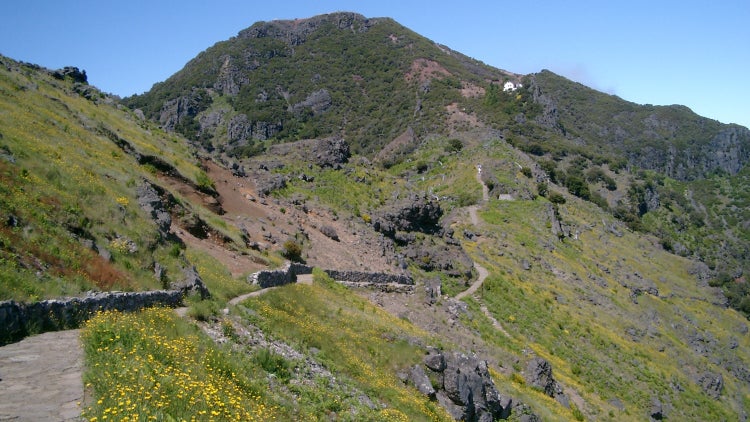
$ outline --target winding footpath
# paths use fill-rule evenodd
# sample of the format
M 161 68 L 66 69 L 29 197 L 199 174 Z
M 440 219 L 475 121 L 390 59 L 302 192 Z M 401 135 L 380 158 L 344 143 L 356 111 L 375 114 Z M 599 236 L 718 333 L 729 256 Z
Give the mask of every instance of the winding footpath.
M 482 285 L 488 274 L 487 270 L 476 262 L 473 262 L 474 268 L 476 268 L 478 275 L 477 280 L 466 290 L 456 295 L 454 299 L 460 300 L 469 295 L 473 295 Z M 482 202 L 485 203 L 489 200 L 489 190 L 485 183 L 482 180 L 481 175 L 482 169 L 481 164 L 477 166 L 477 171 L 476 178 L 477 182 L 481 184 L 483 193 L 482 198 Z M 478 226 L 480 222 L 477 213 L 480 205 L 473 205 L 468 208 L 470 215 L 471 221 L 474 226 Z
M 454 300 L 460 300 L 470 295 L 474 295 L 480 288 L 489 274 L 488 270 L 483 267 L 474 260 L 473 264 L 478 274 L 477 280 L 466 290 L 457 294 Z M 490 312 L 486 305 L 482 304 L 480 308 L 484 315 L 491 321 L 494 328 L 510 339 L 511 336 Z M 485 183 L 481 180 L 481 165 L 477 165 L 476 181 L 481 184 L 483 193 L 483 203 L 489 202 L 489 190 Z M 473 205 L 468 208 L 471 221 L 474 226 L 479 226 L 480 223 L 477 212 L 480 205 Z

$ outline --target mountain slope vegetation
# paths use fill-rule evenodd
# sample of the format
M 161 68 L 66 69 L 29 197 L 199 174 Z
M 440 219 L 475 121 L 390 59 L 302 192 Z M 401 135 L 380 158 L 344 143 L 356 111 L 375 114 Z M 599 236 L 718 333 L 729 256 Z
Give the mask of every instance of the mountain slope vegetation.
M 202 52 L 179 72 L 142 95 L 120 100 L 100 92 L 74 67 L 53 71 L 0 56 L 0 299 L 27 302 L 100 290 L 151 290 L 169 287 L 193 266 L 213 295 L 206 300 L 190 296 L 187 320 L 161 310 L 95 316 L 82 330 L 87 359 L 85 381 L 96 399 L 85 408 L 87 418 L 130 414 L 177 419 L 198 413 L 223 418 L 342 420 L 476 420 L 481 413 L 451 391 L 446 373 L 429 371 L 436 356 L 475 355 L 485 363 L 485 391 L 498 391 L 496 417 L 523 420 L 746 420 L 750 401 L 749 295 L 746 282 L 748 129 L 701 118 L 682 106 L 640 106 L 587 88 L 546 71 L 524 76 L 489 67 L 430 41 L 388 19 L 339 13 L 292 21 L 261 22 Z M 259 288 L 246 283 L 251 272 L 280 266 L 288 258 L 314 266 L 312 285 L 296 284 L 254 294 L 235 305 L 228 300 Z M 410 274 L 414 286 L 343 287 L 319 269 Z M 129 395 L 114 399 L 114 389 Z

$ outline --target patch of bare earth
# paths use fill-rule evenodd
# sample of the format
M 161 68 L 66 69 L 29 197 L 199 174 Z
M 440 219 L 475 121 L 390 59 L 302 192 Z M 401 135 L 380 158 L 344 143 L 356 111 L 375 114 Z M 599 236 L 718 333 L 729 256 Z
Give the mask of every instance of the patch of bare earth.
M 232 172 L 212 162 L 205 162 L 206 173 L 214 182 L 218 196 L 217 200 L 223 212 L 219 217 L 229 225 L 246 228 L 251 243 L 256 243 L 260 249 L 272 251 L 280 249 L 285 241 L 300 234 L 305 236 L 303 256 L 308 264 L 328 269 L 395 272 L 395 263 L 379 236 L 363 223 L 353 219 L 338 218 L 326 209 L 311 203 L 301 205 L 274 198 L 263 198 L 258 195 L 251 178 L 235 176 Z M 256 271 L 266 267 L 251 255 L 245 255 L 212 238 L 199 239 L 182 229 L 173 226 L 173 231 L 187 244 L 210 255 L 223 264 L 236 276 Z M 327 236 L 320 230 L 324 226 L 332 229 L 337 235 L 338 241 Z
M 482 128 L 486 126 L 481 122 L 479 120 L 475 115 L 467 113 L 466 111 L 459 107 L 458 103 L 452 103 L 446 106 L 447 118 L 447 122 L 450 128 L 454 131 L 463 131 L 475 128 Z
M 412 64 L 410 70 L 406 73 L 405 78 L 407 82 L 417 81 L 420 83 L 433 79 L 451 76 L 451 73 L 437 62 L 422 58 L 418 58 Z
M 461 95 L 465 98 L 477 98 L 485 95 L 486 91 L 485 88 L 478 86 L 468 82 L 464 82 L 460 91 Z

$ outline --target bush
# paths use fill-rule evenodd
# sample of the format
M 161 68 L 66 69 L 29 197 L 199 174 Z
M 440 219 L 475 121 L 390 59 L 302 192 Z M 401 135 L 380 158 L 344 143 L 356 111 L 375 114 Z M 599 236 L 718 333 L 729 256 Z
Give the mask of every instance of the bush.
M 302 245 L 291 239 L 284 242 L 281 253 L 284 257 L 292 261 L 301 261 Z
M 528 178 L 531 178 L 532 176 L 532 172 L 531 168 L 527 167 L 522 167 L 521 169 L 521 173 Z
M 549 197 L 548 198 L 552 203 L 557 204 L 565 204 L 566 201 L 564 196 L 562 194 L 553 191 L 549 193 Z
M 262 348 L 257 350 L 253 356 L 253 361 L 261 367 L 267 372 L 274 374 L 283 381 L 288 381 L 291 377 L 291 371 L 292 367 L 291 363 L 282 356 L 266 348 Z
M 463 147 L 463 143 L 458 139 L 453 138 L 455 139 L 450 139 L 447 146 L 445 147 L 445 151 L 449 153 L 462 151 Z
M 539 182 L 537 185 L 537 191 L 539 196 L 546 197 L 549 192 L 549 188 L 547 183 L 545 182 Z

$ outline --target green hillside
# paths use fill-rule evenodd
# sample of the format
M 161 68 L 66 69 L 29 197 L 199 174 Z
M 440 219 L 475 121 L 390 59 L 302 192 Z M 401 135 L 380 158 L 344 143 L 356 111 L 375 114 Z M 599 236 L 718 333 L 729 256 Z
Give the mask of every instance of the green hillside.
M 121 100 L 99 92 L 74 67 L 53 71 L 0 56 L 0 299 L 27 303 L 96 291 L 169 289 L 194 267 L 212 297 L 186 296 L 184 318 L 168 309 L 99 313 L 81 328 L 87 402 L 80 404 L 86 418 L 142 420 L 363 420 L 384 421 L 504 418 L 511 420 L 745 420 L 750 404 L 750 341 L 748 337 L 747 230 L 748 129 L 704 119 L 683 107 L 641 106 L 592 90 L 545 71 L 524 77 L 489 67 L 428 40 L 388 19 L 341 13 L 293 21 L 260 22 L 203 52 L 177 73 L 145 94 Z M 312 281 L 261 291 L 247 281 L 250 272 L 281 268 L 286 258 L 314 266 Z M 411 275 L 415 285 L 341 285 L 320 269 Z M 552 370 L 546 377 L 534 372 L 540 361 Z M 517 89 L 503 92 L 505 81 Z

